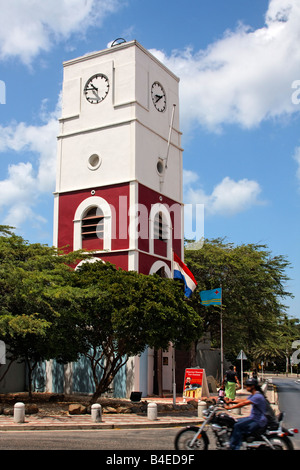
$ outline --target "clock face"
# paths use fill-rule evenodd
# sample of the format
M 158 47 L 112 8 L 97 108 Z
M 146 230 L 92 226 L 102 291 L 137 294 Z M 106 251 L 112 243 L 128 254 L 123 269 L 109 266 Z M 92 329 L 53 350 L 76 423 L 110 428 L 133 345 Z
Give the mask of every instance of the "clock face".
M 156 109 L 160 112 L 161 112 L 165 111 L 166 107 L 166 94 L 163 87 L 162 86 L 159 82 L 154 82 L 151 88 L 151 95 L 153 103 Z
M 99 103 L 105 99 L 109 91 L 109 80 L 104 74 L 98 73 L 90 78 L 87 82 L 84 88 L 84 93 L 86 98 L 89 103 L 95 104 Z

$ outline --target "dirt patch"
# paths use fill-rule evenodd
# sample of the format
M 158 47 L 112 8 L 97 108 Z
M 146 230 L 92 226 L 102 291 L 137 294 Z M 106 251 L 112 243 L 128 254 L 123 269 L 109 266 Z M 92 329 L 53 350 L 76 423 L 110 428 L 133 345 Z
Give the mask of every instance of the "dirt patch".
M 3 414 L 13 414 L 14 403 L 21 402 L 25 404 L 25 414 L 33 414 L 33 405 L 35 405 L 35 410 L 39 410 L 34 414 L 38 414 L 43 416 L 52 415 L 61 415 L 68 414 L 68 408 L 70 403 L 68 399 L 63 395 L 58 394 L 38 393 L 33 393 L 31 398 L 28 395 L 28 393 L 22 393 L 0 394 L 0 407 L 2 409 Z
M 72 404 L 80 404 L 86 408 L 85 413 L 91 413 L 91 396 L 81 395 L 69 395 L 48 393 L 34 392 L 30 398 L 27 392 L 22 393 L 0 394 L 0 413 L 8 415 L 13 414 L 14 403 L 21 402 L 25 404 L 25 414 L 36 414 L 40 416 L 60 416 L 69 414 L 69 406 Z M 99 398 L 97 403 L 101 404 L 103 413 L 115 414 L 116 413 L 130 413 L 143 414 L 147 413 L 147 407 L 148 403 L 145 399 L 139 402 L 132 402 L 128 399 L 106 398 Z M 174 406 L 166 403 L 158 403 L 158 412 L 164 413 L 177 412 L 195 412 L 198 403 L 194 400 L 184 405 L 178 405 Z
M 72 404 L 80 404 L 86 408 L 85 413 L 91 413 L 91 397 L 84 395 L 71 395 L 44 393 L 39 393 L 37 392 L 32 394 L 32 397 L 29 397 L 28 393 L 0 394 L 0 413 L 9 415 L 13 413 L 14 403 L 21 402 L 25 404 L 25 414 L 32 414 L 33 405 L 35 405 L 35 413 L 41 416 L 62 415 L 69 414 L 69 406 Z M 130 400 L 120 399 L 101 398 L 96 402 L 102 405 L 102 413 L 120 413 L 145 412 L 148 402 L 142 401 L 136 404 L 132 403 Z

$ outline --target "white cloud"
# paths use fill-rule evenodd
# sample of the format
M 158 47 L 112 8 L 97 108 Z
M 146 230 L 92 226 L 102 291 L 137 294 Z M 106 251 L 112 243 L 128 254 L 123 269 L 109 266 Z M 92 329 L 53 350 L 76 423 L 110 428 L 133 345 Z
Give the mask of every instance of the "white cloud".
M 188 187 L 193 183 L 195 183 L 198 179 L 198 175 L 194 172 L 190 170 L 183 170 L 183 185 L 184 187 Z
M 24 63 L 29 65 L 36 56 L 42 51 L 49 51 L 54 44 L 62 40 L 66 40 L 74 33 L 84 34 L 89 26 L 96 25 L 101 26 L 103 20 L 108 14 L 116 11 L 121 4 L 120 0 L 8 0 L 0 0 L 0 59 L 6 59 L 12 57 L 18 57 Z
M 0 208 L 8 207 L 8 210 L 3 221 L 6 224 L 13 226 L 19 227 L 27 221 L 31 222 L 36 220 L 47 221 L 41 217 L 34 214 L 32 207 L 36 201 L 37 193 L 35 189 L 35 185 L 36 181 L 31 163 L 21 163 L 17 165 L 11 165 L 8 170 L 8 178 L 4 180 L 0 181 Z
M 261 192 L 261 188 L 257 181 L 245 179 L 235 181 L 229 177 L 225 177 L 221 182 L 214 187 L 211 194 L 207 194 L 203 188 L 199 186 L 195 188 L 193 185 L 199 179 L 196 173 L 189 171 L 184 171 L 184 203 L 193 205 L 200 204 L 204 204 L 206 214 L 211 215 L 215 215 L 232 216 L 249 209 L 253 206 L 263 204 L 263 202 L 258 199 Z
M 0 181 L 0 211 L 5 214 L 3 219 L 3 223 L 19 228 L 26 222 L 34 223 L 47 221 L 44 217 L 36 213 L 35 207 L 38 202 L 41 195 L 51 193 L 54 189 L 55 185 L 56 167 L 56 158 L 58 126 L 59 104 L 56 111 L 47 115 L 43 108 L 43 114 L 44 124 L 37 126 L 29 126 L 24 123 L 13 123 L 6 127 L 0 127 L 0 151 L 5 157 L 5 152 L 14 151 L 19 153 L 27 151 L 32 152 L 32 162 L 22 162 L 10 165 L 6 179 Z
M 200 125 L 210 130 L 219 131 L 224 124 L 237 124 L 245 128 L 251 128 L 258 125 L 265 120 L 281 117 L 300 111 L 292 102 L 292 83 L 300 77 L 300 0 L 271 0 L 265 16 L 265 24 L 262 28 L 254 30 L 240 23 L 235 31 L 227 31 L 221 39 L 213 43 L 206 49 L 195 52 L 190 48 L 180 51 L 175 51 L 168 57 L 163 51 L 151 50 L 155 55 L 180 77 L 181 107 L 181 121 L 185 132 L 196 125 Z

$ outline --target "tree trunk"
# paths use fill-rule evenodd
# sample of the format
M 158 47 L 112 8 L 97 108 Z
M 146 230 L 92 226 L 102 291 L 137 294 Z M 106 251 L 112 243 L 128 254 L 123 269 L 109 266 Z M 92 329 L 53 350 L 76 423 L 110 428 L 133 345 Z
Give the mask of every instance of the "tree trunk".
M 95 391 L 90 401 L 91 403 L 95 403 L 101 395 L 102 393 L 106 392 L 113 381 L 116 375 L 119 371 L 126 363 L 128 361 L 128 357 L 122 361 L 122 357 L 117 357 L 112 360 L 106 360 L 105 366 L 100 366 L 99 362 L 96 364 L 92 365 L 96 377 L 96 370 L 97 366 L 101 367 L 103 374 L 99 382 L 95 383 Z
M 4 379 L 10 368 L 14 361 L 15 360 L 11 360 L 2 376 L 0 378 L 0 382 Z M 0 366 L 0 371 L 1 369 L 1 364 Z
M 32 398 L 32 369 L 30 364 L 30 360 L 27 360 L 28 376 L 28 393 L 30 398 Z
M 157 353 L 157 366 L 158 384 L 158 395 L 161 397 L 163 397 L 163 382 L 162 363 L 162 358 L 163 354 L 162 349 L 159 349 Z
M 37 364 L 37 360 L 31 367 L 31 363 L 30 359 L 27 359 L 25 360 L 27 365 L 28 371 L 28 393 L 30 398 L 32 398 L 32 378 L 33 372 Z

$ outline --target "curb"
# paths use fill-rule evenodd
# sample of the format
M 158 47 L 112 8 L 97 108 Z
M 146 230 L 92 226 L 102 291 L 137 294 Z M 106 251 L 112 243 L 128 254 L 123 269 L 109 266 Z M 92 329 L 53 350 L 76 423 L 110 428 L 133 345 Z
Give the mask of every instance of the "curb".
M 102 422 L 98 423 L 88 422 L 87 418 L 80 419 L 76 418 L 75 422 L 64 422 L 58 423 L 55 421 L 63 421 L 58 417 L 52 417 L 48 423 L 31 422 L 26 418 L 25 423 L 13 423 L 13 418 L 10 419 L 11 423 L 1 424 L 1 418 L 0 421 L 0 432 L 9 431 L 33 431 L 84 430 L 120 429 L 158 428 L 167 427 L 182 427 L 194 425 L 198 425 L 203 421 L 202 418 L 194 417 L 189 418 L 185 417 L 180 418 L 176 417 L 162 417 L 152 421 L 140 416 L 131 416 L 131 419 L 124 419 L 124 417 L 120 415 L 115 415 L 112 417 L 106 417 Z
M 147 423 L 143 424 L 121 425 L 100 424 L 96 425 L 64 425 L 58 426 L 54 425 L 44 426 L 35 426 L 33 425 L 17 427 L 13 426 L 6 426 L 0 427 L 0 432 L 6 432 L 47 431 L 65 431 L 86 430 L 123 429 L 135 429 L 158 428 L 183 427 L 194 425 L 197 426 L 199 425 L 199 420 L 194 422 L 180 423 L 152 423 L 154 424 Z

